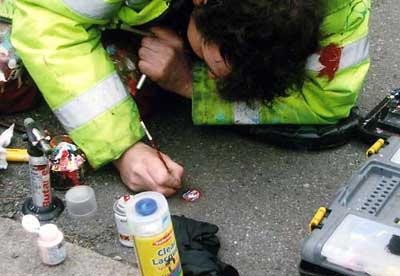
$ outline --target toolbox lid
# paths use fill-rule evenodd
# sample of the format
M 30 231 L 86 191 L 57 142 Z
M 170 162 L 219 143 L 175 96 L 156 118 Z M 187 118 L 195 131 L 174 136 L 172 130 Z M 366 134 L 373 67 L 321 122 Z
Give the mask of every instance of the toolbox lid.
M 380 223 L 361 217 L 349 213 L 345 218 L 325 244 L 321 253 L 329 262 L 354 271 L 363 272 L 369 275 L 380 276 L 391 276 L 399 275 L 400 257 L 391 250 L 390 250 L 393 237 L 400 236 L 400 229 Z

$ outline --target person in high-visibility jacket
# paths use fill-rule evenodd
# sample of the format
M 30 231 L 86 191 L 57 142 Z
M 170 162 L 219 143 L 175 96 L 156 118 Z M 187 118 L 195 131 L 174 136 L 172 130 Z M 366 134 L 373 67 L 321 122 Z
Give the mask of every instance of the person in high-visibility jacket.
M 135 102 L 128 93 L 100 41 L 102 28 L 119 20 L 130 25 L 139 25 L 147 23 L 164 15 L 169 11 L 171 1 L 159 0 L 146 1 L 98 0 L 85 1 L 69 0 L 15 0 L 12 21 L 12 42 L 27 69 L 39 88 L 49 106 L 73 140 L 85 153 L 91 166 L 96 168 L 113 161 L 120 172 L 123 182 L 133 191 L 155 190 L 168 196 L 174 194 L 181 186 L 183 167 L 171 160 L 167 155 L 163 155 L 170 172 L 167 171 L 154 149 L 141 142 L 144 133 L 140 126 L 140 118 Z
M 205 62 L 192 65 L 186 55 L 183 39 L 171 30 L 162 27 L 152 28 L 155 37 L 144 37 L 139 53 L 139 69 L 163 88 L 192 99 L 192 116 L 195 124 L 227 125 L 236 124 L 333 124 L 349 115 L 350 109 L 354 105 L 369 67 L 368 44 L 367 38 L 370 0 L 301 0 L 297 1 L 267 0 L 254 1 L 246 0 L 219 1 L 215 0 L 192 0 L 196 5 L 188 29 L 188 39 L 194 51 Z M 127 93 L 100 43 L 101 32 L 99 26 L 120 20 L 130 25 L 138 25 L 146 23 L 165 13 L 172 1 L 157 0 L 141 1 L 102 0 L 88 1 L 64 0 L 15 0 L 16 9 L 13 18 L 13 32 L 12 41 L 28 70 L 37 83 L 49 105 L 73 139 L 87 155 L 90 163 L 96 168 L 113 160 L 126 184 L 135 191 L 150 189 L 169 195 L 179 189 L 183 168 L 165 156 L 172 173 L 168 174 L 153 149 L 140 142 L 143 135 L 136 106 Z
M 198 25 L 197 32 L 208 45 L 218 45 L 224 54 L 227 66 L 235 67 L 225 81 L 216 82 L 203 78 L 205 67 L 201 65 L 195 66 L 193 78 L 192 105 L 192 117 L 195 124 L 213 124 L 217 125 L 242 124 L 256 125 L 261 124 L 335 124 L 341 119 L 348 117 L 356 101 L 369 68 L 368 22 L 371 5 L 370 0 L 341 0 L 313 1 L 261 1 L 254 5 L 259 7 L 252 12 L 246 11 L 247 5 L 246 1 L 236 4 L 249 14 L 249 17 L 255 17 L 255 21 L 244 26 L 229 28 L 229 24 L 233 25 L 242 15 L 236 15 L 233 7 L 230 11 L 227 2 L 221 0 L 221 5 L 200 7 L 198 12 L 194 12 L 194 25 Z M 313 47 L 313 27 L 309 25 L 313 21 L 304 17 L 316 16 L 310 9 L 314 7 L 321 15 L 318 49 L 302 63 L 300 56 Z M 205 53 L 200 51 L 199 55 L 203 56 L 211 71 L 216 71 L 221 62 L 213 66 L 212 61 Z M 284 5 L 291 5 L 292 10 L 304 9 L 297 15 L 284 9 Z M 263 34 L 259 36 L 252 33 L 255 24 Z M 210 21 L 217 15 L 230 19 Z M 271 50 L 257 51 L 257 47 L 270 47 Z M 304 69 L 300 74 L 296 73 L 299 63 Z M 214 93 L 218 87 L 223 93 Z M 312 4 L 317 2 L 321 3 L 319 7 Z M 208 49 L 204 45 L 199 49 Z M 213 28 L 217 23 L 220 28 Z M 311 41 L 303 41 L 309 37 Z M 265 8 L 268 2 L 270 6 Z

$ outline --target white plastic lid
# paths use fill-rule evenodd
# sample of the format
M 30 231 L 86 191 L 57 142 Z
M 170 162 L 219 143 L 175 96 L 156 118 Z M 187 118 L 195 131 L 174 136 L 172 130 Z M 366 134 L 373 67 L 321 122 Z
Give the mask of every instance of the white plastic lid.
M 389 250 L 390 243 L 394 236 L 400 237 L 400 229 L 370 219 L 349 214 L 340 224 L 324 245 L 321 252 L 322 256 L 326 257 L 328 262 L 341 266 L 354 271 L 364 272 L 369 275 L 380 276 L 395 276 L 399 275 L 400 257 Z
M 59 237 L 60 233 L 60 231 L 56 225 L 54 224 L 47 224 L 40 227 L 39 234 L 39 239 L 45 242 L 50 242 L 55 240 Z
M 24 215 L 22 219 L 22 225 L 24 229 L 28 232 L 33 233 L 38 233 L 41 227 L 40 224 L 39 220 L 33 215 Z
M 170 222 L 170 217 L 167 200 L 161 193 L 155 192 L 143 192 L 133 196 L 132 199 L 128 202 L 127 211 L 127 218 L 129 227 L 133 234 L 137 236 L 147 236 L 156 235 L 164 231 Z

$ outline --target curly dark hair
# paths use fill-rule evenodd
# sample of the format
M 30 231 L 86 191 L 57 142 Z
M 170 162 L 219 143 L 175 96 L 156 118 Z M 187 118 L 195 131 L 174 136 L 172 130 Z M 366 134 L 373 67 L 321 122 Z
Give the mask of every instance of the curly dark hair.
M 272 101 L 277 96 L 286 96 L 288 88 L 301 88 L 304 80 L 305 68 L 307 57 L 319 48 L 320 34 L 319 30 L 322 19 L 321 0 L 208 0 L 207 4 L 195 8 L 193 12 L 194 20 L 197 28 L 204 38 L 206 43 L 214 43 L 220 47 L 221 54 L 225 60 L 232 68 L 231 74 L 217 81 L 218 89 L 221 96 L 228 100 L 246 100 L 259 99 L 267 103 Z

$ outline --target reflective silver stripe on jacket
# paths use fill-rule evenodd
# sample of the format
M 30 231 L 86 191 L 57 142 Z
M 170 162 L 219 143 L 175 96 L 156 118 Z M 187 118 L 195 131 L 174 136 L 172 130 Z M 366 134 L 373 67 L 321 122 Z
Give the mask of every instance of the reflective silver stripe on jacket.
M 107 3 L 103 0 L 63 0 L 65 5 L 78 14 L 82 16 L 94 19 L 107 19 L 112 17 L 115 12 L 119 9 L 122 3 L 111 3 Z
M 343 47 L 338 70 L 344 69 L 358 64 L 365 60 L 369 57 L 369 43 L 368 36 L 363 38 L 350 44 Z M 307 70 L 315 71 L 319 72 L 325 67 L 319 62 L 320 54 L 312 54 L 308 59 L 306 66 Z
M 257 100 L 257 102 L 255 102 L 250 105 L 245 102 L 234 102 L 234 124 L 242 124 L 246 125 L 253 124 L 259 124 L 260 122 L 260 117 L 259 112 L 260 108 L 260 104 Z
M 91 88 L 87 91 L 53 111 L 66 130 L 68 132 L 69 132 L 84 125 L 95 118 L 124 100 L 128 95 L 128 94 L 124 86 L 117 73 L 114 72 L 111 76 L 97 84 L 96 86 Z

